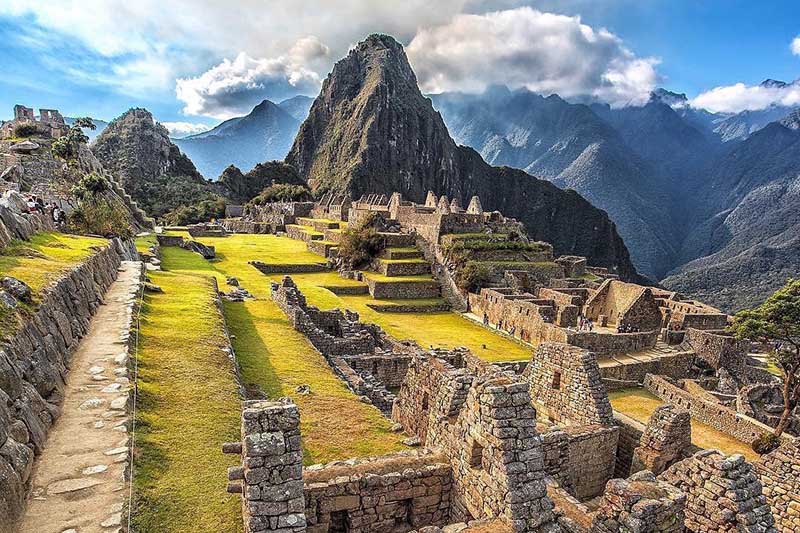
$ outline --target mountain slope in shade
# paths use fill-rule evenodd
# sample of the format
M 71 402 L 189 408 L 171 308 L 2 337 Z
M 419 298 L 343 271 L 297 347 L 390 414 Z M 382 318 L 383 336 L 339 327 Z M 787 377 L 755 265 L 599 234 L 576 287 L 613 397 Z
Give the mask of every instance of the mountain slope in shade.
M 134 108 L 112 121 L 97 138 L 90 148 L 107 170 L 116 176 L 126 191 L 149 215 L 157 217 L 181 205 L 193 204 L 211 196 L 211 189 L 190 160 L 169 138 L 166 128 L 154 120 L 152 114 L 145 109 Z
M 313 104 L 314 98 L 302 95 L 298 95 L 282 101 L 277 105 L 300 122 L 302 122 L 307 117 L 311 106 Z
M 701 297 L 726 309 L 733 310 L 758 303 L 770 293 L 785 283 L 787 277 L 800 276 L 800 132 L 797 115 L 791 115 L 780 122 L 772 123 L 735 146 L 714 162 L 708 182 L 700 192 L 708 212 L 698 216 L 706 219 L 697 225 L 689 235 L 682 251 L 684 258 L 700 257 L 680 267 L 662 281 L 665 286 Z
M 532 237 L 553 243 L 557 252 L 585 255 L 594 264 L 615 268 L 624 278 L 633 279 L 637 277 L 626 248 L 607 215 L 594 207 L 575 191 L 563 191 L 547 181 L 539 180 L 520 170 L 489 165 L 473 149 L 457 146 L 430 100 L 422 96 L 402 46 L 389 36 L 373 35 L 358 45 L 333 68 L 302 126 L 286 159 L 318 191 L 336 191 L 357 197 L 366 192 L 390 193 L 397 190 L 413 201 L 422 202 L 428 189 L 458 199 L 464 206 L 472 195 L 480 195 L 484 208 L 500 211 L 523 222 Z
M 605 210 L 616 224 L 634 259 L 638 271 L 656 279 L 674 266 L 680 237 L 670 209 L 669 191 L 655 178 L 657 173 L 651 164 L 628 147 L 621 134 L 587 105 L 568 103 L 556 95 L 545 97 L 526 90 L 509 91 L 506 87 L 493 87 L 480 95 L 446 93 L 432 96 L 433 105 L 439 110 L 455 139 L 476 149 L 491 163 L 510 165 L 547 179 L 561 187 L 575 189 L 595 205 Z
M 229 119 L 211 130 L 173 141 L 178 146 L 194 161 L 198 169 L 206 178 L 213 179 L 219 176 L 226 167 L 232 164 L 242 169 L 249 170 L 258 163 L 270 160 L 281 159 L 286 155 L 299 126 L 300 121 L 289 112 L 268 100 L 264 100 L 246 116 Z M 287 107 L 294 112 L 298 112 L 303 101 L 297 101 Z

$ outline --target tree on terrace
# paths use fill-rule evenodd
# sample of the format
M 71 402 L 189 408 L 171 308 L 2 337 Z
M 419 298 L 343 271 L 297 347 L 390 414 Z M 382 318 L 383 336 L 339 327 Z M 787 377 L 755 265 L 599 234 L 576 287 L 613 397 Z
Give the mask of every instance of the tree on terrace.
M 789 423 L 791 415 L 800 400 L 800 279 L 789 279 L 785 286 L 775 292 L 756 308 L 738 312 L 730 329 L 737 338 L 774 344 L 776 364 L 780 368 L 783 379 L 782 395 L 784 409 L 774 434 L 777 438 L 783 433 Z

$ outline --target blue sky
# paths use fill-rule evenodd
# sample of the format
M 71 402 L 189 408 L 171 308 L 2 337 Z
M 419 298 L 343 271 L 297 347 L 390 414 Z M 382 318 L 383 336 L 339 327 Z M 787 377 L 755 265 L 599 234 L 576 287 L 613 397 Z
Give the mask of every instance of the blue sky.
M 357 0 L 322 1 L 230 0 L 223 5 L 212 0 L 130 1 L 112 0 L 3 0 L 0 4 L 0 40 L 3 44 L 0 117 L 8 117 L 14 104 L 57 108 L 69 116 L 87 115 L 108 120 L 134 106 L 146 107 L 177 131 L 199 129 L 245 112 L 264 97 L 276 100 L 300 93 L 314 95 L 333 63 L 366 34 L 377 31 L 393 34 L 404 43 L 424 91 L 454 90 L 475 91 L 496 82 L 569 96 L 588 94 L 616 105 L 640 104 L 652 87 L 661 86 L 688 94 L 700 106 L 729 111 L 768 105 L 773 101 L 795 105 L 800 90 L 766 93 L 755 86 L 766 77 L 791 81 L 800 77 L 800 40 L 793 54 L 791 44 L 800 34 L 800 2 L 787 0 L 763 2 L 736 0 L 605 0 L 530 1 L 441 0 L 433 5 L 419 0 L 372 2 Z

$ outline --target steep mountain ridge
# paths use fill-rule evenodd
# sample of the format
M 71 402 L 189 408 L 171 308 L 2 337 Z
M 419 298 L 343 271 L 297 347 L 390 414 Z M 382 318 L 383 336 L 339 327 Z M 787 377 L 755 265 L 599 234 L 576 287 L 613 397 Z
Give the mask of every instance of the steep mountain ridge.
M 133 108 L 111 122 L 97 138 L 90 148 L 108 171 L 117 176 L 124 189 L 149 215 L 158 217 L 180 205 L 193 204 L 212 196 L 211 188 L 197 170 L 192 162 L 169 138 L 166 128 L 154 120 L 151 112 L 141 108 Z
M 347 57 L 339 61 L 325 81 L 286 158 L 317 192 L 334 191 L 357 197 L 366 192 L 402 192 L 406 198 L 422 202 L 428 189 L 466 203 L 472 195 L 479 194 L 485 208 L 498 210 L 523 222 L 532 237 L 552 242 L 558 252 L 587 255 L 592 263 L 616 269 L 622 276 L 631 279 L 637 277 L 626 248 L 607 215 L 596 208 L 574 191 L 566 191 L 517 169 L 490 166 L 471 148 L 456 145 L 439 114 L 422 94 L 401 45 L 389 36 L 372 35 L 351 50 Z
M 270 160 L 281 159 L 286 155 L 301 122 L 289 112 L 299 113 L 304 101 L 298 100 L 289 104 L 288 111 L 268 100 L 264 100 L 247 115 L 226 120 L 211 130 L 172 141 L 190 157 L 205 178 L 214 179 L 230 164 L 249 171 L 258 163 Z
M 680 255 L 687 261 L 662 281 L 665 286 L 696 295 L 726 308 L 733 309 L 755 304 L 784 283 L 787 277 L 796 276 L 800 273 L 800 150 L 800 129 L 795 127 L 797 115 L 792 114 L 780 122 L 771 123 L 745 140 L 736 144 L 712 163 L 708 181 L 697 192 L 705 212 L 699 211 L 697 217 L 698 223 L 685 241 Z

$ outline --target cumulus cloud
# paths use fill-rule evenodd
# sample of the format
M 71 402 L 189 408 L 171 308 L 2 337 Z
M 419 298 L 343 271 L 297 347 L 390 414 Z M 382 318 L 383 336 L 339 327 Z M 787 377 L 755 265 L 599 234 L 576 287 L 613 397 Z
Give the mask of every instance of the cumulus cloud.
M 630 51 L 617 36 L 603 28 L 597 29 L 582 23 L 580 18 L 541 12 L 527 7 L 481 14 L 458 14 L 448 23 L 421 29 L 406 49 L 424 91 L 432 92 L 459 90 L 467 92 L 481 91 L 491 84 L 505 84 L 511 87 L 524 87 L 543 94 L 556 93 L 562 96 L 592 95 L 614 105 L 639 104 L 645 102 L 659 79 L 655 68 L 659 61 L 654 58 L 640 58 Z
M 692 106 L 705 109 L 714 112 L 735 113 L 747 110 L 753 111 L 765 109 L 773 105 L 792 106 L 800 105 L 800 83 L 795 82 L 790 84 L 766 83 L 759 85 L 746 85 L 742 83 L 737 83 L 733 85 L 716 87 L 697 96 L 691 102 Z
M 171 137 L 179 138 L 207 131 L 211 128 L 205 124 L 177 121 L 175 122 L 160 122 L 168 131 Z
M 197 77 L 178 79 L 176 83 L 176 92 L 178 99 L 185 103 L 183 112 L 190 115 L 202 115 L 225 119 L 245 113 L 265 98 L 278 100 L 298 94 L 316 94 L 320 84 L 320 76 L 307 68 L 297 60 L 307 60 L 309 54 L 318 54 L 322 49 L 315 46 L 318 42 L 305 41 L 293 47 L 289 55 L 268 59 L 255 59 L 242 52 L 238 54 L 234 60 L 225 59 L 220 63 Z
M 800 35 L 799 35 L 793 39 L 790 45 L 790 48 L 793 54 L 796 55 L 800 56 Z

